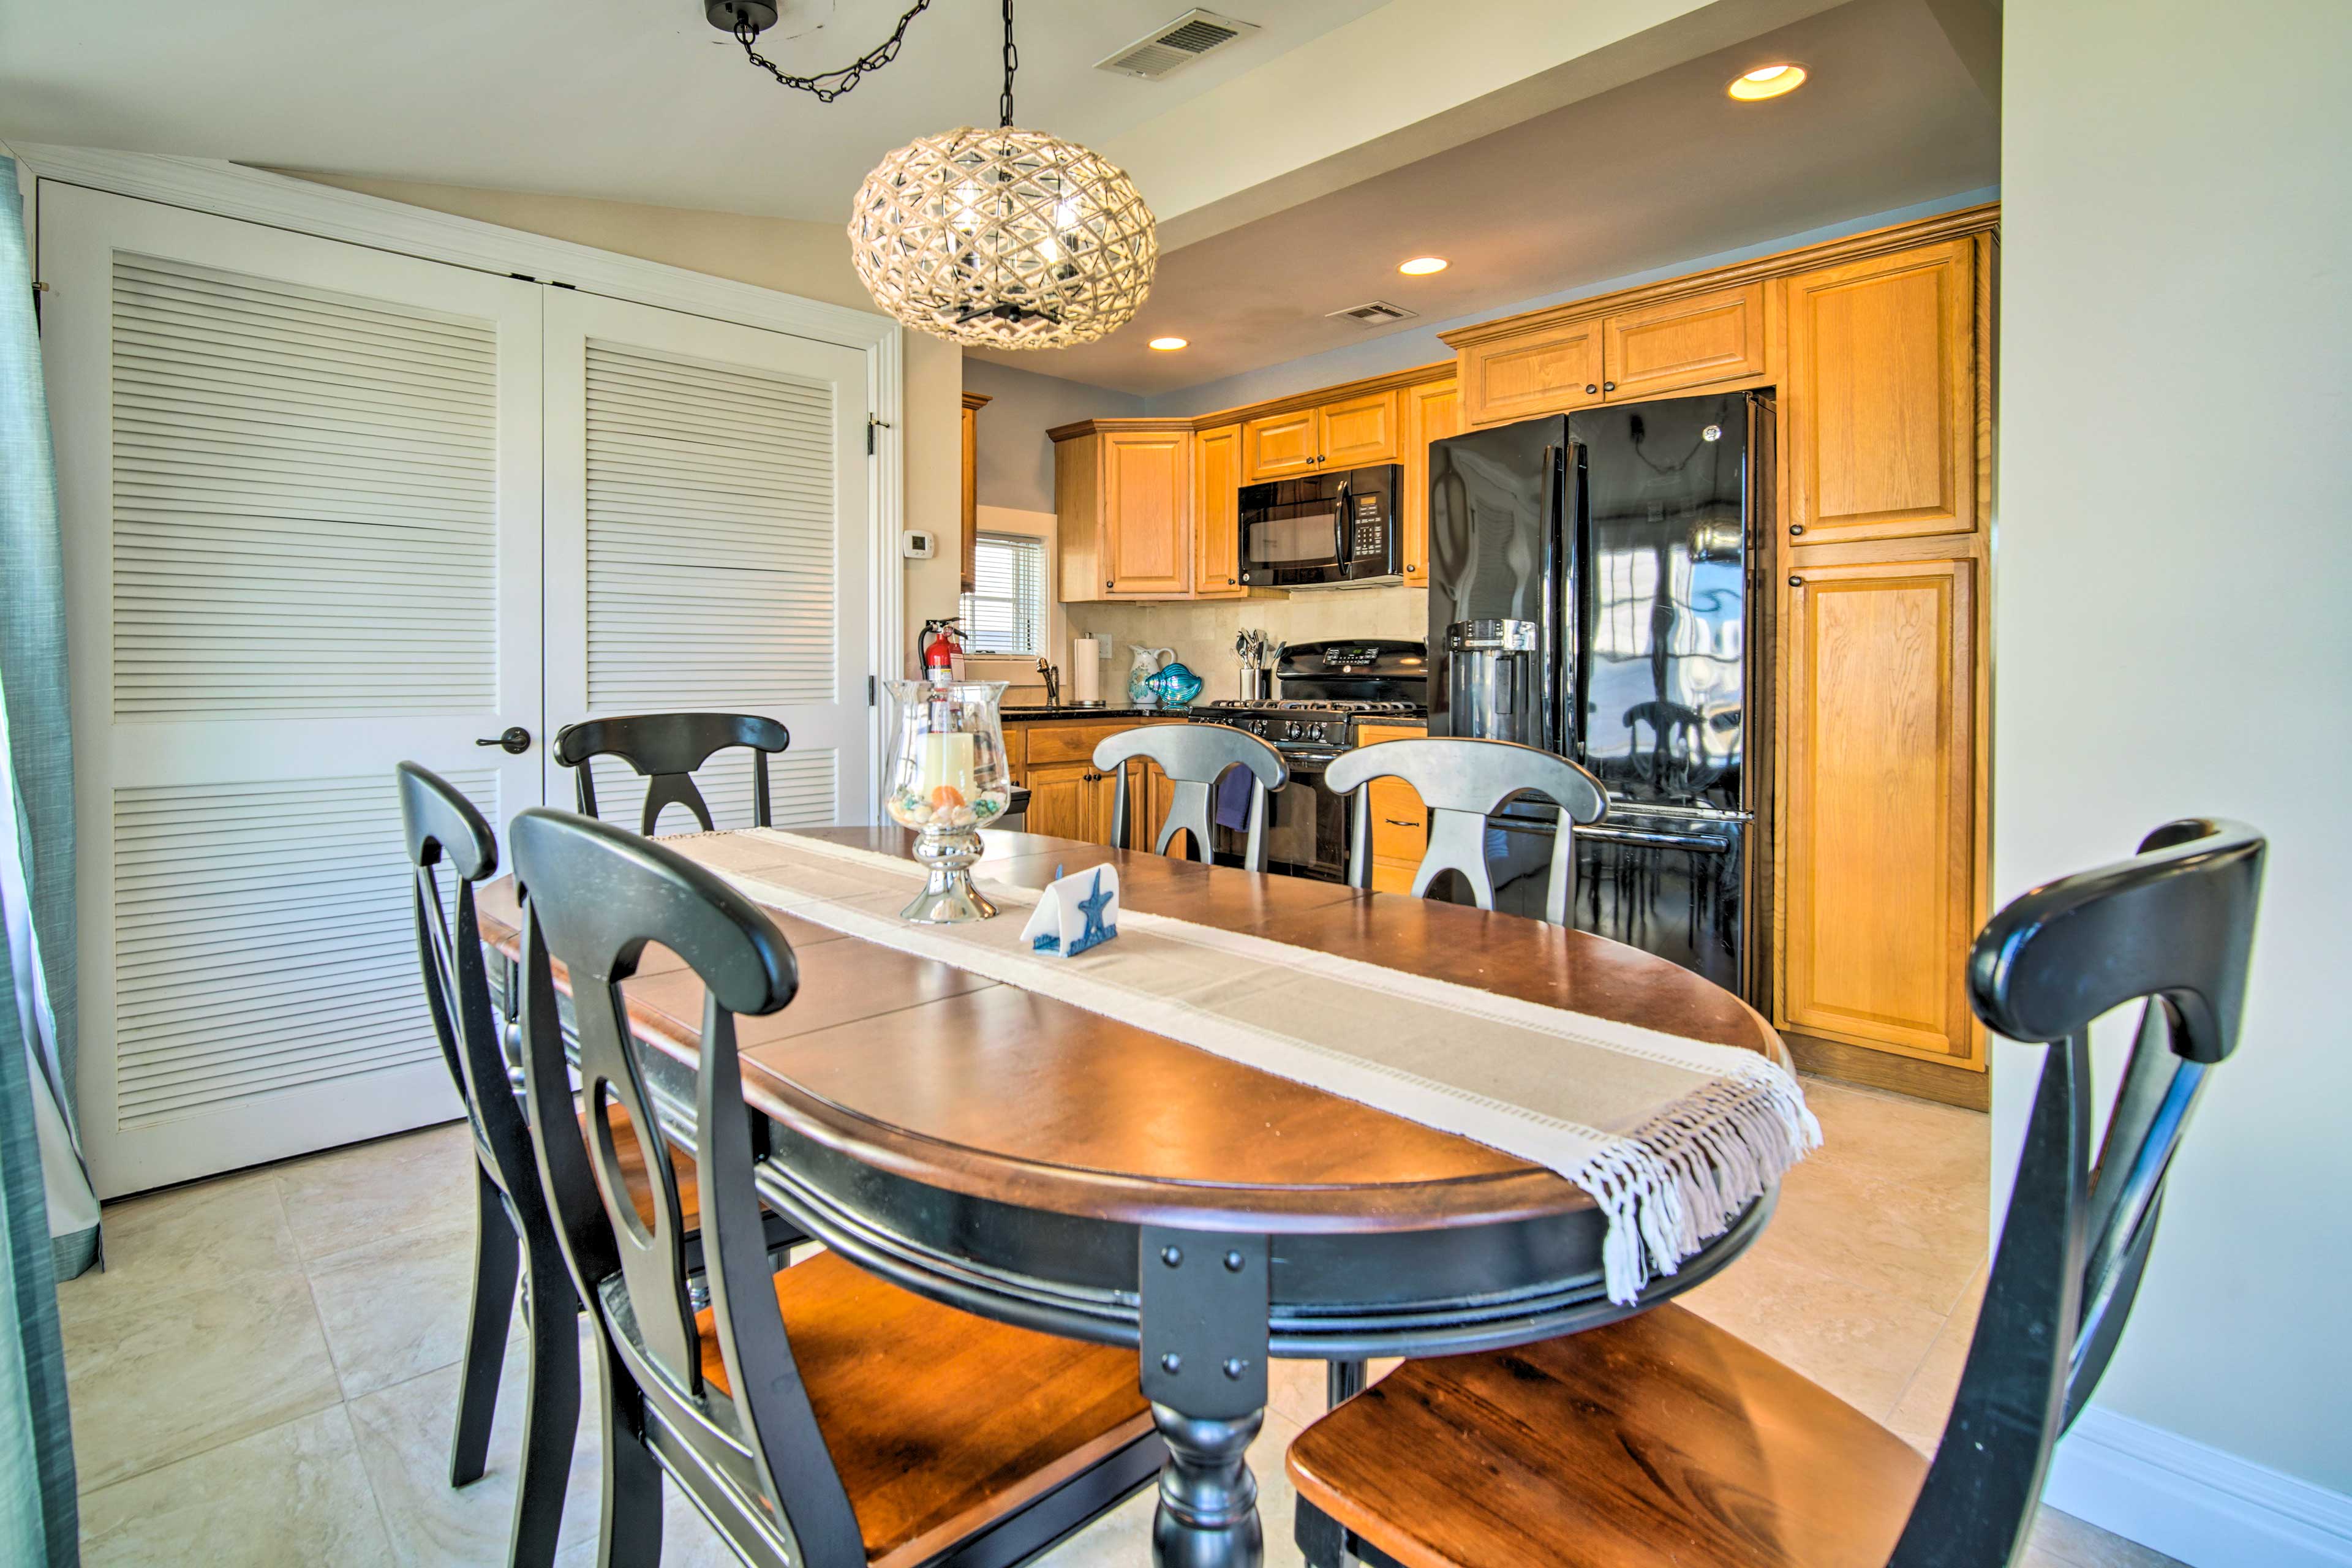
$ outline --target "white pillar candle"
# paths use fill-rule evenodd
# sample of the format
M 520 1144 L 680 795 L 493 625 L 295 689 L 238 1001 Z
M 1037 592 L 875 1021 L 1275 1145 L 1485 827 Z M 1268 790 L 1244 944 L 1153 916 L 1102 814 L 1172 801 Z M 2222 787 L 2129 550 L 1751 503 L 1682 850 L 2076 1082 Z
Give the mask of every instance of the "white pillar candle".
M 922 736 L 922 759 L 919 793 L 925 805 L 932 806 L 971 805 L 977 793 L 975 783 L 975 735 L 969 733 L 932 733 Z M 956 795 L 952 800 L 940 798 L 939 791 L 950 788 Z

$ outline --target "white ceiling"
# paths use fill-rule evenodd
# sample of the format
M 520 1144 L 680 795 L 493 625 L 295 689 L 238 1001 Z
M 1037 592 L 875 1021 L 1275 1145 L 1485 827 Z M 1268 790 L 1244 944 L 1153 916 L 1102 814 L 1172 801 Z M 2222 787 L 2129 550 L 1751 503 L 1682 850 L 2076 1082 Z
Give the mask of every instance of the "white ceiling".
M 268 166 L 841 222 L 861 177 L 891 147 L 962 123 L 994 124 L 1002 74 L 1002 12 L 987 0 L 938 0 L 910 25 L 898 58 L 830 107 L 775 84 L 704 19 L 702 0 L 223 0 L 124 6 L 66 0 L 0 0 L 0 135 L 24 141 L 213 157 Z M 1019 121 L 1097 145 L 1370 11 L 1383 0 L 1221 0 L 1213 7 L 1264 28 L 1155 84 L 1094 69 L 1092 64 L 1189 9 L 1189 0 L 1028 0 L 1018 7 Z M 783 0 L 786 32 L 814 7 L 831 19 L 816 31 L 761 47 L 784 69 L 802 75 L 846 64 L 886 37 L 910 0 Z
M 1105 341 L 1076 349 L 976 357 L 1130 393 L 1162 394 L 1438 321 L 1998 184 L 1999 118 L 1924 0 L 1858 0 L 1164 254 L 1150 297 L 1134 322 Z M 1796 94 L 1760 103 L 1733 103 L 1721 90 L 1730 77 L 1770 58 L 1802 60 L 1814 74 Z M 1377 298 L 1416 310 L 1418 320 L 1371 331 L 1326 315 Z M 1402 278 L 1395 265 L 1423 253 L 1447 257 L 1454 265 L 1433 277 Z M 1174 354 L 1150 351 L 1149 339 L 1182 335 L 1192 346 Z

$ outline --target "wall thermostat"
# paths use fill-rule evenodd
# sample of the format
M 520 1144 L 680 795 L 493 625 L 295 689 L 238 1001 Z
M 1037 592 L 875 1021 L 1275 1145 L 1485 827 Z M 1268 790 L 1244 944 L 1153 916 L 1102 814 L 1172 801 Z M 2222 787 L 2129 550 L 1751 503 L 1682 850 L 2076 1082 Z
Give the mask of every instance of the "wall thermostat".
M 937 552 L 936 536 L 930 531 L 907 530 L 901 533 L 901 552 L 903 557 L 909 560 L 927 560 L 934 558 Z

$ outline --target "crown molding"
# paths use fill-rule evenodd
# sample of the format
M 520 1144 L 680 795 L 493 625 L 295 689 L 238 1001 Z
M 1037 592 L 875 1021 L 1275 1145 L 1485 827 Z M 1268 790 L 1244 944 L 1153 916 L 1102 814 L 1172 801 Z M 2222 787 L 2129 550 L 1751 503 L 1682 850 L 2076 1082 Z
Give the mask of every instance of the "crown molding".
M 2000 203 L 1993 202 L 1631 289 L 1610 292 L 1442 332 L 1439 339 L 1457 350 L 1608 313 L 1876 257 L 1889 253 L 1998 230 Z

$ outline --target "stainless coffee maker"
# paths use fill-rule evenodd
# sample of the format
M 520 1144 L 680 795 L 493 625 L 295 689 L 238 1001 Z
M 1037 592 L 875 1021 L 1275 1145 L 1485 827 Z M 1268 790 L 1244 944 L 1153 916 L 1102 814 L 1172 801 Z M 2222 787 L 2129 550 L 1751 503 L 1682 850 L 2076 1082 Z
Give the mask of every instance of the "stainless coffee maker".
M 1526 620 L 1482 619 L 1452 623 L 1444 633 L 1447 654 L 1447 708 L 1451 716 L 1450 733 L 1457 737 L 1500 740 L 1537 746 L 1544 745 L 1544 711 L 1536 677 L 1539 641 L 1538 624 Z

